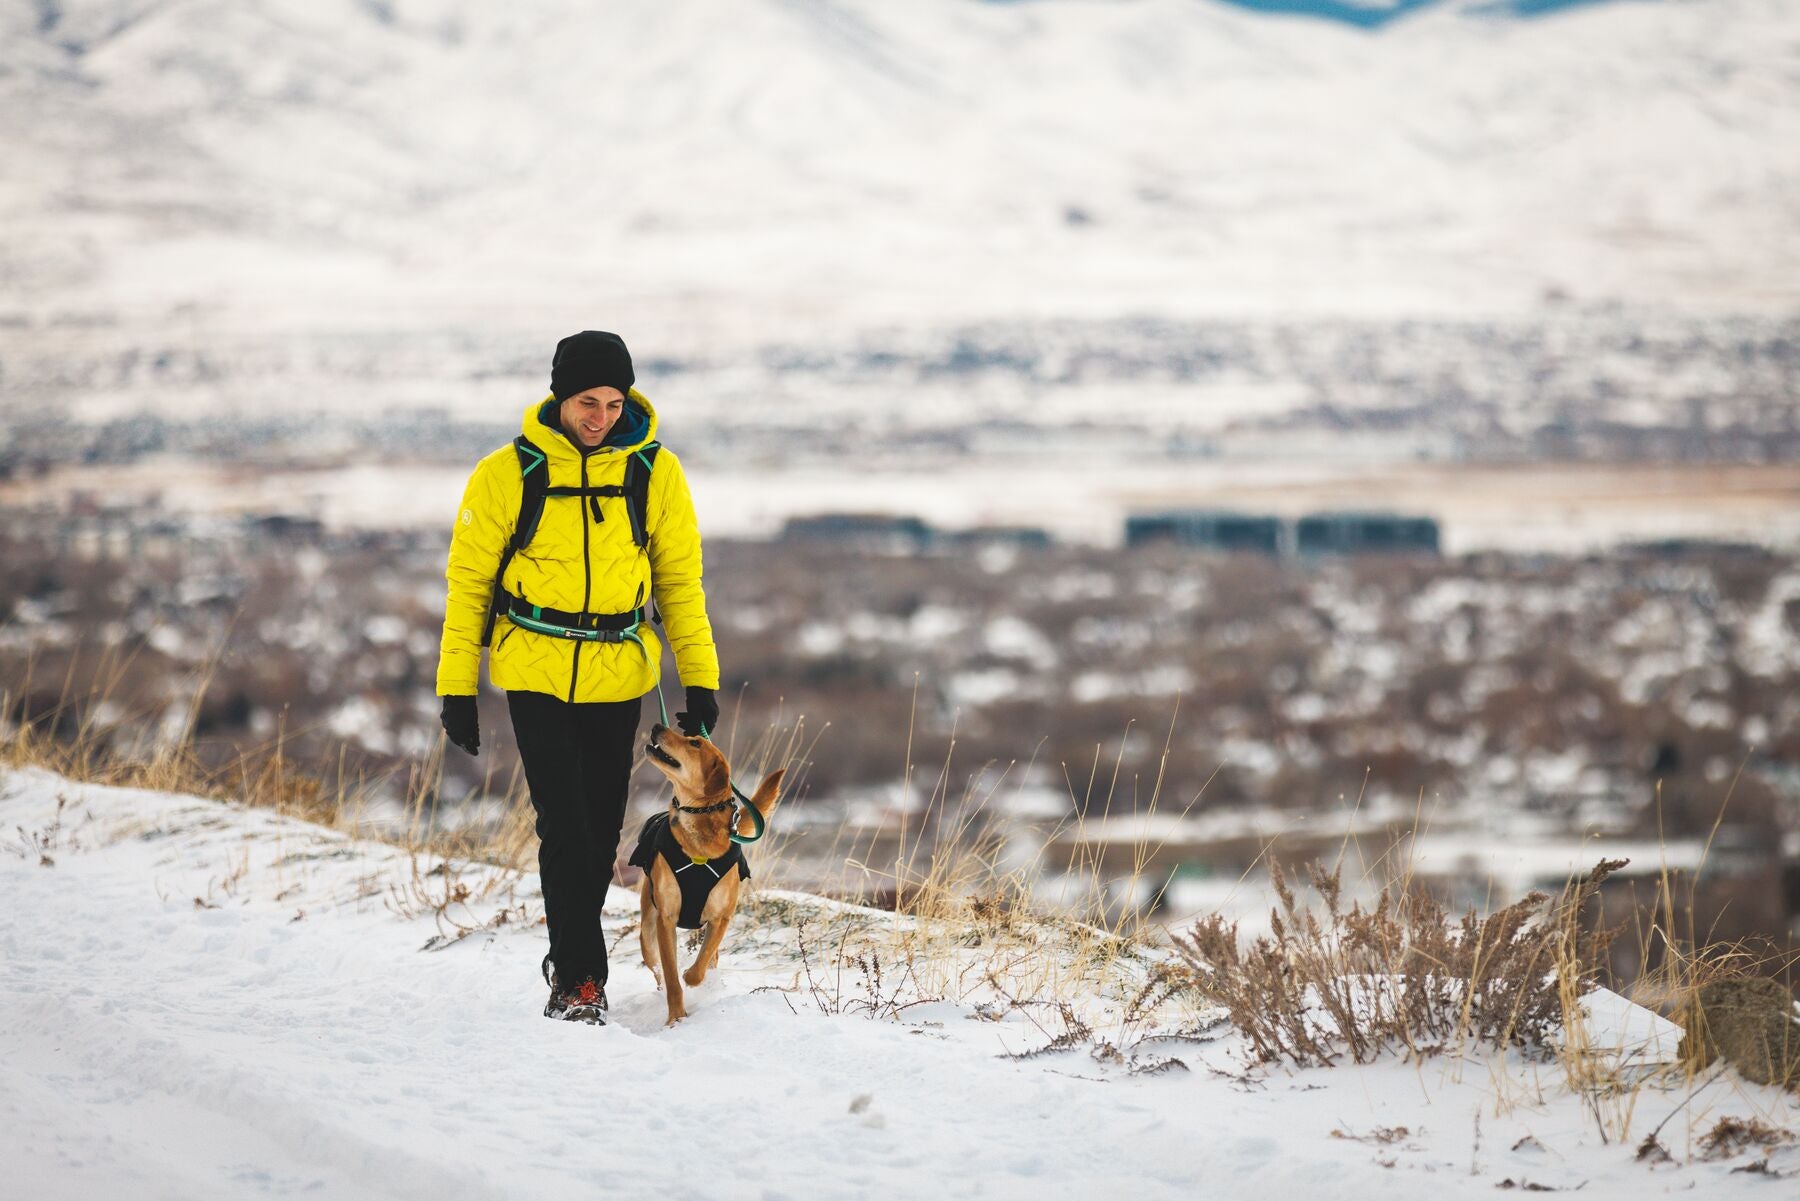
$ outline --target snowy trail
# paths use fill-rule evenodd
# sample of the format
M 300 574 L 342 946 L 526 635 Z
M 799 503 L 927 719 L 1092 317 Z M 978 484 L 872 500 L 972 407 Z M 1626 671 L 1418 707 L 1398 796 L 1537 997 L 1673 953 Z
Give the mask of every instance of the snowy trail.
M 789 983 L 792 974 L 734 931 L 718 975 L 690 995 L 691 1019 L 664 1031 L 661 1001 L 628 938 L 613 958 L 613 1024 L 599 1030 L 541 1019 L 540 930 L 512 930 L 421 955 L 432 920 L 400 918 L 382 899 L 411 869 L 401 853 L 261 812 L 167 795 L 75 785 L 38 772 L 0 777 L 0 874 L 0 1011 L 5 1014 L 0 1110 L 0 1198 L 529 1197 L 617 1189 L 672 1198 L 951 1197 L 1309 1197 L 1439 1198 L 1447 1189 L 1487 1192 L 1508 1177 L 1607 1197 L 1698 1188 L 1709 1197 L 1768 1190 L 1729 1161 L 1652 1172 L 1632 1161 L 1630 1147 L 1600 1145 L 1591 1119 L 1571 1097 L 1493 1114 L 1497 1077 L 1478 1065 L 1382 1065 L 1231 1081 L 1206 1069 L 1239 1070 L 1217 1047 L 1178 1049 L 1194 1071 L 1133 1078 L 1078 1054 L 1015 1062 L 997 1056 L 1045 1041 L 1027 1022 L 981 1023 L 947 1002 L 911 1011 L 907 1024 L 817 1013 L 808 998 L 752 989 Z M 1694 1106 L 1663 1135 L 1676 1154 L 1724 1110 L 1799 1126 L 1791 1101 L 1740 1085 Z M 1382 1126 L 1413 1132 L 1393 1147 L 1332 1136 Z M 53 827 L 58 792 L 71 798 L 41 866 L 28 838 Z M 1645 1130 L 1682 1098 L 1647 1094 Z M 1483 1109 L 1480 1149 L 1470 1145 L 1475 1112 Z

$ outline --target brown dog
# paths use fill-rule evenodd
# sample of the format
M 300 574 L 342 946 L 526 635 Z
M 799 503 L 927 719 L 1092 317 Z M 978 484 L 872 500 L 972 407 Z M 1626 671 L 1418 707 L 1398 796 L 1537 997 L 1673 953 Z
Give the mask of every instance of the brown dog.
M 686 736 L 654 723 L 647 748 L 647 756 L 675 786 L 669 809 L 647 821 L 631 861 L 645 870 L 639 887 L 641 914 L 640 939 L 644 961 L 666 993 L 669 1025 L 686 1016 L 682 985 L 699 986 L 709 968 L 716 965 L 719 948 L 736 909 L 740 886 L 749 871 L 736 845 L 730 841 L 734 813 L 729 763 L 710 739 Z M 687 972 L 677 973 L 676 934 L 677 924 L 688 927 L 704 926 L 705 936 L 697 957 Z M 749 801 L 766 822 L 775 810 L 784 769 L 766 775 Z M 756 822 L 749 813 L 737 813 L 738 834 L 753 835 Z M 685 897 L 678 871 L 689 882 Z

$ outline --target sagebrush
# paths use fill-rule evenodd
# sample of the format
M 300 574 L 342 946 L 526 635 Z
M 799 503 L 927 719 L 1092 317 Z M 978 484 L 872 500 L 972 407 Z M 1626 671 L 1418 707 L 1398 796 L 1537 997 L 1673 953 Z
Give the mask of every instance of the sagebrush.
M 1613 931 L 1587 927 L 1582 910 L 1622 860 L 1605 860 L 1554 898 L 1539 891 L 1484 917 L 1471 910 L 1455 921 L 1440 901 L 1408 879 L 1383 885 L 1371 909 L 1358 902 L 1343 906 L 1342 870 L 1310 865 L 1306 873 L 1322 904 L 1303 907 L 1278 863 L 1269 872 L 1280 905 L 1271 912 L 1271 934 L 1243 943 L 1236 923 L 1212 914 L 1174 938 L 1195 994 L 1224 1007 L 1260 1061 L 1326 1066 L 1346 1055 L 1361 1064 L 1391 1050 L 1428 1056 L 1469 1042 L 1542 1049 L 1565 1022 L 1567 998 L 1588 991 L 1600 974 Z

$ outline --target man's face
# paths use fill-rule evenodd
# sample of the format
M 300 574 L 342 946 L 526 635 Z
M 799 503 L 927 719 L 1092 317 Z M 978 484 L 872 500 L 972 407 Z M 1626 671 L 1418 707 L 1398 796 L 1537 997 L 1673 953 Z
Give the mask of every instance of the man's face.
M 621 415 L 625 396 L 618 389 L 610 386 L 602 386 L 572 395 L 560 403 L 559 422 L 564 432 L 581 445 L 587 447 L 598 447 Z

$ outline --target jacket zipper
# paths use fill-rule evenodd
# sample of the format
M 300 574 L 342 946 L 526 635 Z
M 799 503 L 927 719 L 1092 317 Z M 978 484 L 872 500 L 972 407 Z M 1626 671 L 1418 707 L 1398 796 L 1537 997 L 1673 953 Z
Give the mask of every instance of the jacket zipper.
M 591 597 L 591 562 L 589 547 L 588 504 L 582 504 L 582 541 L 584 576 L 584 594 L 581 612 L 585 615 L 589 608 Z M 579 661 L 584 642 L 576 639 L 573 649 L 569 702 L 575 703 L 579 669 Z M 583 454 L 581 458 L 581 485 L 584 490 L 588 487 L 587 466 L 587 455 Z

